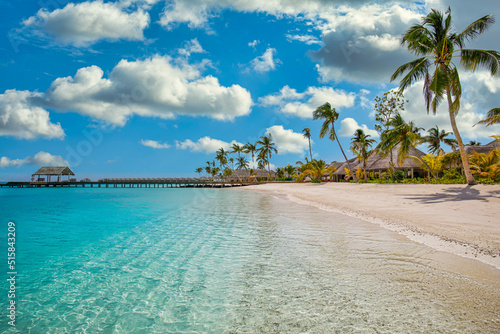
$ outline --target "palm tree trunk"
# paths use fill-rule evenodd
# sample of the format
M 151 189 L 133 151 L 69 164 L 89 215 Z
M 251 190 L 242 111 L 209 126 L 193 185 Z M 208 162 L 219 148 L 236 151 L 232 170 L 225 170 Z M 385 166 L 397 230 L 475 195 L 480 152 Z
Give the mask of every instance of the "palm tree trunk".
M 363 167 L 364 179 L 365 183 L 367 183 L 367 179 L 366 166 L 366 160 L 364 157 L 363 162 Z
M 311 160 L 312 161 L 313 157 L 312 159 L 312 155 L 311 144 L 310 137 L 308 137 L 309 143 L 309 148 Z
M 477 183 L 472 174 L 470 168 L 466 153 L 464 147 L 464 145 L 459 132 L 455 119 L 455 115 L 451 109 L 452 103 L 450 88 L 450 84 L 448 82 L 447 92 L 448 110 L 451 124 L 453 132 L 457 141 L 460 153 L 465 176 L 468 185 L 476 185 Z M 444 76 L 448 76 L 448 72 L 446 67 L 443 67 Z
M 335 138 L 336 139 L 338 144 L 345 159 L 349 169 L 351 172 L 351 176 L 352 174 L 353 178 L 356 182 L 357 183 L 359 183 L 358 179 L 357 179 L 355 171 L 353 171 L 351 166 L 339 141 L 334 128 L 334 124 L 332 122 L 332 128 Z

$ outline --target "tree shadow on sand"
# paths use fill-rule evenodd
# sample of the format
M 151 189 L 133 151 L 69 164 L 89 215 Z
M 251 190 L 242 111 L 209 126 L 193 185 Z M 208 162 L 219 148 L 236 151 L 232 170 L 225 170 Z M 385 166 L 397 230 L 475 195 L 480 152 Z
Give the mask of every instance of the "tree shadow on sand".
M 450 188 L 438 193 L 432 194 L 424 194 L 420 195 L 412 194 L 408 194 L 408 199 L 419 201 L 422 203 L 440 203 L 445 202 L 468 201 L 475 200 L 479 201 L 483 201 L 487 202 L 489 198 L 490 199 L 495 197 L 500 199 L 500 191 L 483 191 L 482 195 L 479 190 L 475 189 L 474 186 L 468 186 L 462 187 Z

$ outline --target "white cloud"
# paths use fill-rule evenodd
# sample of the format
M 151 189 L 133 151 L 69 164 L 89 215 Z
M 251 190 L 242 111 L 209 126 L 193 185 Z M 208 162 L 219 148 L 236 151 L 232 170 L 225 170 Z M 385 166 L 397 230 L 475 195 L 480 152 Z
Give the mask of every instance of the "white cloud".
M 259 43 L 261 42 L 258 40 L 254 40 L 253 42 L 249 42 L 248 45 L 248 46 L 254 48 L 255 50 L 255 46 Z
M 18 167 L 25 164 L 29 165 L 46 166 L 67 166 L 70 164 L 60 156 L 56 156 L 46 152 L 40 151 L 33 157 L 27 157 L 23 159 L 16 159 L 12 160 L 6 157 L 0 157 L 0 168 L 11 167 Z
M 345 118 L 340 122 L 341 124 L 340 129 L 338 132 L 339 136 L 346 137 L 352 137 L 357 129 L 361 129 L 363 130 L 365 134 L 369 135 L 374 138 L 380 137 L 377 131 L 372 129 L 369 129 L 367 125 L 364 124 L 360 125 L 357 122 L 357 121 L 352 118 Z
M 228 151 L 233 144 L 237 144 L 242 146 L 243 144 L 238 142 L 234 140 L 230 142 L 226 142 L 221 140 L 215 139 L 206 136 L 199 139 L 195 142 L 189 139 L 181 142 L 176 140 L 176 148 L 184 150 L 188 149 L 193 152 L 202 152 L 207 154 L 214 153 L 221 148 L 225 148 L 223 149 Z
M 202 76 L 200 72 L 202 66 L 191 65 L 182 60 L 177 63 L 170 57 L 155 56 L 141 61 L 133 61 L 121 60 L 110 73 L 109 78 L 103 78 L 103 70 L 95 65 L 79 69 L 74 77 L 67 77 L 55 79 L 43 98 L 39 98 L 38 102 L 43 105 L 61 111 L 73 111 L 118 125 L 124 125 L 132 115 L 155 117 L 166 119 L 172 119 L 177 115 L 204 116 L 219 120 L 228 121 L 232 120 L 236 117 L 249 114 L 252 103 L 250 92 L 238 85 L 226 87 L 220 85 L 218 79 L 212 76 Z
M 292 130 L 288 129 L 284 129 L 282 125 L 276 125 L 266 129 L 266 134 L 271 134 L 273 142 L 275 142 L 278 152 L 278 154 L 297 153 L 302 153 L 309 148 L 308 139 L 304 137 L 302 133 L 297 133 Z
M 149 147 L 156 149 L 165 149 L 170 148 L 170 145 L 166 144 L 168 143 L 163 143 L 163 144 L 157 141 L 151 140 L 144 140 L 144 139 L 139 142 L 144 146 Z
M 274 54 L 276 53 L 276 49 L 272 48 L 268 48 L 264 53 L 263 55 L 256 58 L 251 61 L 252 69 L 258 72 L 267 72 L 275 69 L 276 68 L 276 64 L 280 62 L 278 59 L 274 60 Z
M 49 112 L 41 107 L 32 104 L 31 98 L 40 96 L 41 94 L 27 91 L 7 90 L 4 94 L 0 94 L 0 136 L 10 136 L 22 139 L 34 139 L 39 137 L 49 139 L 56 138 L 63 139 L 65 134 L 59 123 L 55 124 L 50 121 Z
M 321 41 L 320 41 L 314 36 L 308 34 L 302 35 L 297 35 L 287 34 L 286 36 L 288 41 L 299 41 L 304 43 L 308 45 L 319 44 L 321 44 Z
M 203 53 L 205 52 L 198 41 L 197 38 L 195 38 L 185 43 L 185 44 L 184 48 L 179 49 L 179 54 L 184 55 L 182 56 L 188 57 L 193 53 Z
M 143 32 L 149 25 L 150 21 L 149 14 L 140 9 L 134 12 L 129 12 L 123 8 L 119 3 L 114 3 L 98 1 L 93 1 L 76 4 L 70 3 L 63 8 L 50 12 L 45 9 L 40 9 L 36 15 L 29 18 L 22 23 L 26 26 L 36 28 L 45 33 L 55 37 L 59 41 L 65 44 L 71 44 L 77 46 L 85 46 L 102 39 L 113 40 L 127 39 L 125 40 L 144 40 Z
M 328 101 L 334 108 L 348 108 L 353 106 L 356 97 L 356 93 L 348 93 L 343 90 L 338 89 L 334 89 L 330 87 L 310 87 L 302 93 L 298 93 L 295 89 L 292 89 L 288 86 L 284 86 L 279 93 L 268 95 L 259 99 L 259 102 L 264 106 L 278 106 L 281 113 L 297 116 L 301 118 L 312 118 L 312 114 L 315 109 Z

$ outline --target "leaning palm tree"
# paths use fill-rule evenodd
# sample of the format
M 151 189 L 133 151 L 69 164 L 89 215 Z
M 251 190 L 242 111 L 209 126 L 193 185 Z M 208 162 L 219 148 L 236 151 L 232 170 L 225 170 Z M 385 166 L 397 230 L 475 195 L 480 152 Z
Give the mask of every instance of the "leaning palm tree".
M 367 160 L 371 153 L 370 149 L 375 140 L 370 138 L 369 139 L 370 135 L 364 133 L 363 129 L 357 129 L 354 134 L 354 137 L 351 138 L 351 150 L 358 156 L 358 160 L 362 161 L 363 165 L 364 180 L 366 184 L 368 182 L 366 170 L 366 164 Z
M 312 156 L 311 141 L 311 135 L 310 128 L 305 128 L 301 131 L 305 134 L 303 136 L 308 139 L 309 147 L 309 149 L 311 161 L 313 160 Z
M 461 33 L 452 32 L 452 18 L 450 9 L 445 13 L 446 17 L 440 12 L 434 9 L 422 19 L 422 23 L 412 26 L 403 36 L 402 45 L 406 45 L 410 52 L 422 57 L 400 66 L 391 77 L 391 81 L 407 72 L 400 83 L 400 90 L 403 91 L 420 79 L 424 79 L 424 94 L 427 110 L 431 109 L 435 115 L 438 106 L 445 96 L 447 100 L 449 115 L 452 129 L 457 141 L 467 182 L 470 185 L 477 184 L 471 172 L 464 147 L 456 122 L 455 118 L 460 108 L 461 88 L 458 70 L 453 61 L 459 57 L 461 66 L 466 70 L 474 71 L 483 66 L 494 76 L 499 75 L 500 55 L 499 51 L 489 50 L 465 49 L 465 43 L 477 37 L 489 28 L 495 21 L 492 15 L 485 16 L 469 24 Z M 434 66 L 434 73 L 430 76 L 429 71 Z
M 490 110 L 489 110 L 486 116 L 487 116 L 487 118 L 478 122 L 477 124 L 485 124 L 486 126 L 490 126 L 494 124 L 500 124 L 500 108 L 494 108 Z
M 352 170 L 350 164 L 340 143 L 336 134 L 334 126 L 335 121 L 339 118 L 339 113 L 333 108 L 331 106 L 327 101 L 326 103 L 316 109 L 313 113 L 313 120 L 321 119 L 325 120 L 320 131 L 320 138 L 322 138 L 329 134 L 329 139 L 333 141 L 336 140 L 339 146 L 348 166 L 349 170 Z M 356 177 L 353 173 L 353 177 L 356 182 L 358 182 Z
M 457 147 L 457 143 L 456 139 L 451 138 L 447 138 L 452 132 L 447 132 L 443 130 L 440 131 L 437 125 L 435 127 L 428 130 L 429 135 L 422 138 L 424 142 L 428 143 L 428 152 L 434 154 L 444 154 L 444 150 L 441 147 L 441 142 L 451 147 L 454 152 Z
M 402 166 L 404 162 L 412 150 L 416 152 L 418 160 L 428 167 L 428 168 L 435 179 L 436 177 L 432 170 L 422 158 L 421 154 L 415 147 L 423 142 L 423 140 L 419 132 L 423 128 L 416 127 L 413 122 L 406 123 L 400 114 L 396 114 L 389 123 L 390 129 L 384 131 L 381 137 L 381 141 L 376 149 L 384 155 L 386 155 L 398 145 L 398 165 Z
M 272 142 L 272 138 L 271 134 L 266 135 L 268 136 L 261 136 L 259 141 L 256 142 L 257 145 L 261 145 L 259 149 L 258 148 L 259 154 L 259 156 L 265 157 L 268 167 L 268 172 L 270 175 L 270 159 L 272 156 L 273 152 L 277 154 L 277 149 L 274 142 Z

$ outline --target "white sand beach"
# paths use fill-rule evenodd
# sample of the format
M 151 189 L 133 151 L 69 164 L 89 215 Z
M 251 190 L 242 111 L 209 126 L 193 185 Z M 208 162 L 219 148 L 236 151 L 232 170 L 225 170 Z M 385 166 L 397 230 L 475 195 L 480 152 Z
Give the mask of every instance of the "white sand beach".
M 324 210 L 345 214 L 378 224 L 389 229 L 405 235 L 415 241 L 425 244 L 438 250 L 450 252 L 468 258 L 476 259 L 500 269 L 500 185 L 480 185 L 469 187 L 465 185 L 440 185 L 374 184 L 330 183 L 313 184 L 301 183 L 270 183 L 261 185 L 245 187 L 245 189 L 272 194 L 286 195 L 288 199 L 295 202 L 314 206 Z

